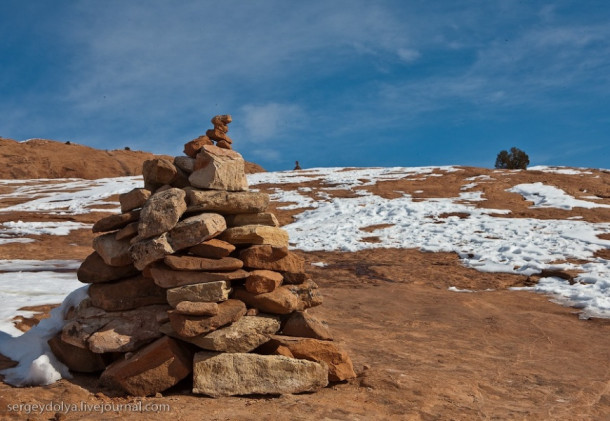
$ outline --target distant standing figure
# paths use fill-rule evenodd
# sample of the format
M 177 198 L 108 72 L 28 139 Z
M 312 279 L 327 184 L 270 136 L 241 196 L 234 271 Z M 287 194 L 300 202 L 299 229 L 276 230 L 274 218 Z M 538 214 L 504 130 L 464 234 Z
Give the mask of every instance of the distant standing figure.
M 295 161 L 295 166 L 294 170 L 300 170 L 302 169 L 299 164 L 299 161 Z

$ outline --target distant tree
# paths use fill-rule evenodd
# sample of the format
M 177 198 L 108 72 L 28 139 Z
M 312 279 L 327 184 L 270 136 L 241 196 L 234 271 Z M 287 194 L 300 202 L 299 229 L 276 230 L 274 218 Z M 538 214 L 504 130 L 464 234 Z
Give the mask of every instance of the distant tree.
M 129 146 L 126 146 L 124 149 L 124 150 L 129 151 L 131 150 Z
M 497 156 L 495 164 L 495 168 L 500 169 L 526 169 L 529 164 L 529 158 L 527 154 L 523 151 L 515 147 L 511 147 L 510 153 L 503 149 Z

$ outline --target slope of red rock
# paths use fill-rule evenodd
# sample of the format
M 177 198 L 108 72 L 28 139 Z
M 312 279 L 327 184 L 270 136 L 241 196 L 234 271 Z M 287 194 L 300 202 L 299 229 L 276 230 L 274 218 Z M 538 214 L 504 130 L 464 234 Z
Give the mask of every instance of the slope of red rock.
M 148 152 L 125 150 L 101 150 L 78 144 L 41 139 L 34 139 L 22 142 L 0 137 L 0 179 L 70 178 L 96 179 L 101 178 L 138 175 L 142 174 L 142 163 L 146 160 L 158 157 L 163 157 L 173 161 L 173 157 L 156 155 Z M 247 162 L 246 167 L 246 173 L 252 173 L 266 171 L 257 164 Z

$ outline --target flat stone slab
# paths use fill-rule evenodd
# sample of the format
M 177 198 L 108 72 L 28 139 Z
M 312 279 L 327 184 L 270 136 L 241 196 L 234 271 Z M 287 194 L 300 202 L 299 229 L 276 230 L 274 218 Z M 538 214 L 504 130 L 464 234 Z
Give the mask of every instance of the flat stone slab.
M 219 354 L 205 351 L 195 354 L 193 368 L 193 393 L 216 397 L 255 394 L 279 394 L 311 392 L 321 389 L 328 384 L 327 369 L 324 365 L 310 361 L 294 359 L 282 356 L 271 356 L 243 353 L 223 353 Z
M 294 253 L 282 248 L 275 248 L 269 245 L 254 245 L 240 252 L 239 257 L 244 263 L 245 267 L 270 270 L 283 272 L 300 273 L 304 272 L 305 268 L 304 260 Z
M 149 396 L 163 391 L 173 386 L 186 377 L 191 373 L 193 353 L 187 348 L 172 338 L 164 336 L 154 342 L 141 349 L 126 359 L 119 360 L 111 365 L 102 373 L 101 381 L 111 386 L 118 386 L 125 392 L 134 396 Z
M 282 334 L 295 337 L 305 337 L 323 340 L 333 340 L 332 336 L 329 330 L 328 326 L 312 315 L 304 311 L 298 311 L 291 314 L 285 322 L 282 330 Z
M 195 246 L 191 247 L 188 251 L 192 254 L 196 255 L 200 257 L 211 258 L 217 259 L 229 256 L 236 248 L 235 246 L 231 244 L 221 240 L 214 238 L 215 239 L 208 240 Z
M 123 311 L 149 305 L 162 304 L 166 304 L 166 291 L 162 288 L 156 285 L 152 279 L 139 276 L 110 283 L 100 283 L 91 285 L 88 292 L 92 304 L 95 306 L 107 311 Z
M 111 266 L 106 264 L 102 258 L 97 252 L 93 252 L 82 263 L 77 272 L 77 277 L 81 283 L 98 283 L 114 281 L 135 276 L 139 271 L 131 264 L 124 266 Z
M 180 286 L 187 285 L 209 282 L 228 281 L 247 278 L 248 274 L 247 271 L 240 269 L 229 272 L 215 272 L 193 271 L 176 271 L 162 264 L 158 263 L 150 266 L 150 273 L 156 284 L 164 288 L 172 288 Z
M 319 362 L 324 362 L 328 367 L 328 377 L 329 381 L 341 381 L 356 377 L 351 359 L 347 353 L 334 342 L 325 341 L 308 338 L 297 338 L 278 335 L 274 335 L 270 343 L 279 346 L 286 347 L 294 357 Z
M 182 301 L 177 304 L 175 308 L 178 313 L 187 315 L 200 316 L 213 316 L 218 314 L 218 304 L 214 302 L 204 302 L 186 301 Z
M 269 245 L 275 247 L 288 247 L 289 236 L 287 232 L 281 228 L 261 225 L 245 225 L 226 229 L 219 237 L 222 240 L 230 243 L 236 245 L 248 244 L 253 245 Z
M 226 223 L 224 217 L 217 213 L 203 213 L 185 219 L 179 222 L 168 234 L 168 240 L 174 251 L 177 251 L 194 246 L 217 236 L 226 229 Z
M 177 334 L 188 338 L 208 333 L 220 327 L 238 321 L 246 312 L 246 307 L 244 303 L 238 300 L 230 299 L 219 304 L 219 311 L 217 315 L 209 317 L 193 316 L 189 316 L 178 313 L 174 310 L 168 312 L 170 322 L 172 328 Z
M 256 294 L 268 293 L 273 291 L 281 285 L 283 280 L 283 276 L 281 273 L 267 270 L 255 270 L 250 272 L 246 279 L 245 286 L 246 290 L 251 293 Z
M 322 298 L 317 286 L 313 281 L 309 280 L 304 283 L 299 285 L 283 285 L 271 292 L 259 294 L 254 294 L 241 287 L 236 288 L 231 296 L 244 302 L 249 306 L 256 308 L 262 312 L 274 314 L 289 314 L 295 311 L 300 311 L 322 304 Z
M 232 289 L 229 281 L 220 281 L 216 282 L 211 282 L 188 285 L 169 289 L 166 291 L 167 301 L 172 307 L 176 307 L 178 303 L 183 301 L 204 302 L 213 302 L 215 303 L 227 300 Z
M 130 212 L 112 215 L 106 217 L 99 220 L 93 225 L 92 230 L 93 233 L 113 231 L 120 229 L 124 227 L 128 224 L 132 222 L 137 221 L 140 217 L 140 210 L 130 211 Z
M 112 266 L 126 266 L 132 263 L 132 259 L 129 250 L 130 244 L 128 240 L 116 240 L 115 233 L 107 233 L 94 238 L 93 243 L 93 248 L 102 258 L 107 265 Z
M 164 258 L 164 263 L 171 268 L 175 270 L 192 271 L 233 271 L 243 267 L 243 262 L 237 258 L 227 257 L 216 259 L 188 256 L 181 256 L 169 255 Z
M 276 217 L 273 213 L 267 212 L 262 212 L 260 213 L 247 213 L 234 215 L 230 215 L 226 216 L 227 226 L 231 227 L 247 225 L 264 225 L 276 227 L 279 227 L 280 225 Z
M 204 191 L 191 188 L 185 188 L 189 205 L 188 211 L 198 211 L 217 212 L 221 214 L 230 214 L 253 213 L 264 212 L 267 208 L 269 204 L 269 194 L 258 192 L 236 192 L 218 191 L 210 190 Z
M 242 301 L 250 307 L 253 307 L 263 312 L 267 313 L 284 315 L 285 314 L 289 314 L 297 310 L 299 306 L 299 298 L 289 290 L 284 287 L 280 287 L 269 293 L 258 294 L 254 294 L 242 288 L 235 288 L 232 297 Z
M 222 352 L 250 352 L 269 340 L 271 335 L 277 332 L 280 327 L 280 322 L 278 317 L 270 316 L 260 316 L 245 316 L 228 326 L 216 330 L 210 333 L 185 339 L 203 349 Z

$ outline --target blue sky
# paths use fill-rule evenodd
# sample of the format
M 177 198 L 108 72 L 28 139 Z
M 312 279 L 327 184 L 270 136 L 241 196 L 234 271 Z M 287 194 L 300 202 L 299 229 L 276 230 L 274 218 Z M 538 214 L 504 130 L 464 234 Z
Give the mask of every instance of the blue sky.
M 304 167 L 331 166 L 406 166 L 455 164 L 492 167 L 498 151 L 516 146 L 529 153 L 531 164 L 539 164 L 610 168 L 610 5 L 607 1 L 427 0 L 370 1 L 350 0 L 267 1 L 111 0 L 1 0 L 0 5 L 0 136 L 21 140 L 37 137 L 76 142 L 103 149 L 130 148 L 174 155 L 182 154 L 183 143 L 205 132 L 213 115 L 229 113 L 234 117 L 229 134 L 244 157 L 270 170 L 292 169 L 295 159 Z

